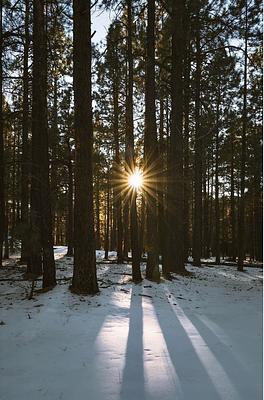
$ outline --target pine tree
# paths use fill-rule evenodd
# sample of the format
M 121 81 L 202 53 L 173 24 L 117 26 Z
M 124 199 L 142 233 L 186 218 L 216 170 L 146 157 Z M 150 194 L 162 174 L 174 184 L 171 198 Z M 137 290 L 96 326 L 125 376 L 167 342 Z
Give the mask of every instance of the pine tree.
M 0 27 L 1 31 L 0 36 L 1 55 L 0 74 L 0 83 L 1 87 L 0 104 L 1 109 L 0 112 L 0 268 L 2 265 L 3 248 L 3 244 L 5 233 L 5 207 L 4 184 L 4 133 L 3 110 L 3 24 L 2 20 L 3 10 L 3 3 L 1 0 L 0 7 Z
M 25 0 L 25 21 L 23 65 L 23 115 L 22 138 L 22 155 L 21 178 L 21 222 L 23 230 L 21 245 L 21 262 L 27 262 L 28 252 L 28 246 L 27 241 L 29 218 L 29 212 L 28 208 L 29 198 L 29 128 L 30 121 L 29 120 L 29 47 L 30 43 L 29 30 L 29 1 Z
M 127 87 L 126 110 L 126 162 L 128 173 L 135 171 L 134 139 L 133 104 L 133 64 L 132 41 L 132 31 L 133 27 L 132 20 L 132 0 L 126 0 L 127 16 L 127 62 L 128 66 L 127 75 Z M 132 188 L 130 203 L 130 218 L 131 238 L 132 260 L 132 277 L 134 282 L 140 282 L 141 280 L 139 244 L 138 226 L 138 222 L 136 198 L 136 190 Z
M 56 285 L 55 270 L 55 265 L 53 249 L 51 210 L 49 178 L 48 132 L 47 129 L 47 62 L 45 21 L 44 6 L 44 1 L 39 1 L 35 0 L 33 4 L 33 80 L 32 99 L 33 103 L 32 108 L 32 140 L 31 195 L 31 249 L 28 261 L 28 272 L 32 273 L 34 276 L 43 273 L 43 288 L 51 288 Z
M 145 106 L 145 133 L 144 137 L 145 181 L 146 211 L 147 237 L 146 242 L 147 254 L 146 275 L 147 279 L 159 281 L 160 277 L 159 266 L 157 219 L 157 183 L 158 173 L 157 168 L 158 150 L 155 103 L 155 36 L 154 32 L 155 20 L 155 0 L 148 0 L 147 6 L 148 6 L 147 44 L 146 63 Z
M 76 293 L 93 294 L 98 292 L 98 287 L 96 275 L 95 254 L 94 226 L 93 205 L 93 168 L 92 164 L 93 148 L 92 100 L 91 93 L 91 19 L 90 12 L 91 2 L 86 0 L 73 0 L 73 74 L 74 96 L 74 113 L 75 141 L 75 178 L 74 223 L 74 269 L 71 290 Z

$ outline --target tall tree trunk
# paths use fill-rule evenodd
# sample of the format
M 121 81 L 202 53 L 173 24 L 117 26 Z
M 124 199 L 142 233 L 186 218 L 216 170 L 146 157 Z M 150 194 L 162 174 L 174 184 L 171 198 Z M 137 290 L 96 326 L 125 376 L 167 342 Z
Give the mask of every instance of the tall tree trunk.
M 148 10 L 147 25 L 147 42 L 146 65 L 145 102 L 145 127 L 144 146 L 145 176 L 146 216 L 146 245 L 147 253 L 146 278 L 151 280 L 160 281 L 158 246 L 158 239 L 157 200 L 157 183 L 158 173 L 157 169 L 158 151 L 157 132 L 156 121 L 155 98 L 155 38 L 154 34 L 155 28 L 155 0 L 148 0 L 147 5 Z
M 67 256 L 72 258 L 73 254 L 73 227 L 74 223 L 73 214 L 73 167 L 71 153 L 70 141 L 68 138 L 67 142 L 68 158 L 68 208 L 67 229 L 67 235 L 66 233 L 67 241 L 67 247 L 68 245 Z
M 97 177 L 95 184 L 95 203 L 96 221 L 96 228 L 95 237 L 96 249 L 101 249 L 101 233 L 100 214 L 100 190 L 99 177 Z
M 10 251 L 12 255 L 15 251 L 14 247 L 16 219 L 16 141 L 17 135 L 13 135 L 12 157 L 13 161 L 12 165 L 11 192 L 11 214 L 10 241 Z M 14 131 L 16 132 L 18 129 L 18 124 L 14 123 Z
M 8 201 L 5 201 L 5 224 L 4 241 L 4 252 L 3 259 L 9 259 L 9 220 L 8 205 Z
M 43 256 L 43 288 L 53 288 L 56 284 L 56 276 L 54 255 L 53 246 L 52 223 L 51 197 L 50 194 L 49 169 L 48 129 L 47 116 L 47 40 L 45 27 L 46 25 L 44 14 L 45 1 L 43 1 L 43 5 L 41 5 L 41 10 L 38 6 L 38 15 L 39 29 L 41 32 L 41 42 L 39 48 L 38 60 L 40 63 L 40 75 L 33 76 L 33 81 L 36 80 L 36 82 L 32 84 L 41 87 L 41 93 L 38 94 L 41 99 L 40 112 L 41 127 L 39 127 L 41 144 L 40 164 L 41 170 L 41 197 L 42 219 L 42 230 L 41 234 L 42 238 Z M 44 54 L 39 54 L 41 50 Z
M 118 55 L 116 50 L 114 61 L 114 70 L 113 93 L 114 119 L 113 128 L 114 133 L 115 153 L 114 177 L 119 183 L 121 171 L 120 159 L 119 138 L 119 104 L 118 100 L 119 80 L 118 73 L 119 75 L 118 66 Z M 114 187 L 114 203 L 116 219 L 117 229 L 117 263 L 123 263 L 123 251 L 122 247 L 123 237 L 122 211 L 122 201 L 121 191 L 117 183 Z
M 211 258 L 212 254 L 213 242 L 212 236 L 213 238 L 214 211 L 213 213 L 214 193 L 213 195 L 214 189 L 214 174 L 210 171 L 213 171 L 214 159 L 214 152 L 213 145 L 212 143 L 210 150 L 210 155 L 208 165 L 208 193 L 210 197 L 209 214 L 208 238 L 209 244 L 208 243 L 209 251 L 209 255 Z
M 239 204 L 238 227 L 238 241 L 239 245 L 238 250 L 238 270 L 243 272 L 243 267 L 245 255 L 245 184 L 246 162 L 246 145 L 247 123 L 247 74 L 248 52 L 248 5 L 246 0 L 245 5 L 245 39 L 244 62 L 244 76 L 243 99 L 242 126 L 241 153 L 240 178 L 240 193 Z
M 113 202 L 114 202 L 113 198 L 114 196 L 113 192 L 113 188 L 111 188 L 110 195 L 111 200 L 110 201 L 110 251 L 115 251 L 117 248 L 117 218 L 116 209 L 114 206 Z
M 127 95 L 126 104 L 126 162 L 129 171 L 134 171 L 135 167 L 134 153 L 134 149 L 133 104 L 133 64 L 132 41 L 132 0 L 126 0 L 127 10 L 127 48 L 128 70 Z M 134 282 L 138 282 L 142 280 L 140 268 L 139 238 L 138 235 L 138 222 L 136 200 L 137 195 L 136 190 L 132 189 L 130 199 L 130 224 L 131 238 L 132 260 L 132 278 Z
M 56 76 L 53 83 L 53 94 L 52 117 L 52 123 L 50 131 L 50 139 L 51 157 L 51 161 L 53 164 L 53 168 L 51 168 L 50 173 L 51 200 L 52 204 L 52 226 L 54 231 L 56 223 L 55 215 L 57 207 L 58 199 L 58 172 L 56 166 L 56 161 L 59 144 L 58 116 L 58 77 Z
M 168 208 L 169 204 L 169 192 L 170 170 L 170 132 L 171 128 L 170 117 L 169 96 L 167 96 L 165 110 L 166 108 L 165 120 L 166 118 L 166 129 L 165 158 L 164 162 L 165 166 L 165 170 L 163 175 L 164 179 L 164 227 L 165 225 L 164 232 L 164 250 L 162 256 L 162 273 L 163 277 L 170 279 L 170 268 L 171 246 L 170 241 L 171 237 L 170 230 L 170 225 Z
M 28 254 L 28 236 L 29 214 L 28 206 L 29 200 L 29 152 L 28 148 L 29 122 L 29 76 L 28 69 L 29 47 L 30 42 L 29 31 L 29 0 L 25 0 L 25 34 L 24 43 L 23 66 L 23 106 L 22 129 L 22 152 L 21 187 L 21 222 L 22 230 L 21 253 L 21 262 L 27 262 Z
M 170 148 L 170 159 L 169 174 L 170 178 L 168 184 L 168 211 L 170 226 L 170 243 L 171 249 L 169 250 L 171 254 L 168 268 L 170 272 L 185 273 L 184 258 L 183 206 L 184 185 L 183 170 L 183 76 L 184 38 L 183 25 L 185 0 L 177 0 L 172 3 L 172 62 L 171 85 L 171 98 L 172 102 L 171 109 L 171 125 Z
M 209 156 L 207 155 L 206 159 L 204 160 L 203 177 L 203 254 L 205 258 L 209 258 L 209 237 L 208 232 L 209 234 L 209 223 L 208 219 L 209 215 L 209 194 L 207 190 L 207 178 L 206 174 L 208 161 Z
M 190 222 L 189 224 L 190 216 L 190 197 L 191 193 L 190 170 L 189 137 L 190 135 L 189 130 L 189 126 L 190 92 L 190 45 L 189 30 L 190 32 L 189 23 L 189 15 L 187 15 L 187 11 L 186 9 L 185 18 L 187 28 L 185 38 L 185 45 L 184 68 L 184 211 L 183 209 L 184 216 L 184 261 L 187 262 L 188 260 L 190 244 Z
M 235 205 L 235 197 L 234 192 L 235 188 L 234 181 L 234 132 L 232 127 L 231 129 L 231 163 L 230 167 L 231 171 L 231 216 L 230 214 L 231 220 L 231 256 L 233 261 L 236 261 L 237 252 L 236 239 L 236 226 Z
M 128 260 L 128 253 L 130 246 L 130 232 L 129 207 L 129 203 L 127 200 L 127 198 L 125 194 L 123 197 L 123 219 L 124 233 L 123 254 L 123 258 L 124 260 Z M 126 87 L 126 125 L 127 127 L 129 122 L 128 107 L 128 79 L 129 81 L 128 75 L 129 75 L 128 71 L 128 67 L 126 64 L 126 77 L 125 75 L 126 81 L 125 83 Z M 126 127 L 125 142 L 125 159 L 127 171 L 129 174 L 128 165 L 129 156 L 128 139 L 128 132 Z M 130 5 L 128 1 L 127 5 L 127 9 L 132 6 L 130 1 Z M 127 44 L 127 53 L 128 51 L 128 42 Z M 128 41 L 128 34 L 127 36 L 127 43 Z M 133 108 L 132 110 L 132 116 L 133 114 Z M 132 66 L 133 68 L 133 63 Z
M 225 258 L 227 251 L 227 245 L 226 247 L 227 241 L 227 232 L 225 219 L 226 213 L 226 206 L 225 187 L 223 183 L 222 196 L 221 198 L 222 202 L 222 212 L 221 219 L 222 224 L 220 225 L 221 227 L 221 229 L 219 233 L 220 244 L 219 245 L 221 254 L 222 254 L 223 259 Z
M 146 217 L 145 208 L 146 210 L 145 202 L 145 198 L 144 193 L 142 193 L 141 200 L 141 209 L 140 218 L 139 237 L 139 246 L 140 250 L 139 251 L 141 255 L 144 253 L 145 253 L 145 223 Z
M 110 179 L 109 174 L 110 176 L 110 171 L 108 171 L 107 175 L 107 179 L 106 198 L 106 220 L 105 233 L 105 237 L 104 246 L 105 254 L 104 258 L 107 260 L 108 259 L 109 245 L 109 239 L 110 221 Z
M 216 145 L 215 156 L 215 249 L 216 261 L 216 265 L 220 265 L 220 236 L 219 203 L 219 116 L 220 98 L 220 94 L 219 92 L 217 99 L 216 121 L 216 130 L 215 141 Z
M 31 182 L 30 205 L 30 232 L 29 243 L 30 252 L 27 265 L 27 272 L 37 276 L 42 274 L 42 228 L 41 186 L 41 168 L 40 161 L 42 149 L 41 142 L 41 137 L 45 131 L 46 127 L 45 114 L 45 104 L 46 88 L 45 81 L 46 77 L 44 72 L 46 60 L 44 60 L 46 52 L 45 50 L 44 29 L 44 0 L 39 1 L 34 0 L 33 5 L 33 71 L 32 94 L 32 147 L 31 170 Z
M 261 181 L 261 177 L 259 171 L 257 171 L 254 178 L 254 212 L 253 214 L 255 230 L 254 234 L 255 248 L 255 260 L 258 261 L 262 262 L 263 260 L 263 225 L 262 223 L 263 219 L 262 196 Z
M 73 292 L 91 294 L 98 292 L 98 287 L 96 273 L 93 204 L 93 137 L 92 114 L 91 71 L 91 17 L 90 12 L 91 4 L 91 0 L 73 0 L 73 70 L 74 104 L 75 142 L 76 147 L 75 154 L 75 193 L 74 216 L 74 267 L 72 285 L 71 289 Z
M 3 248 L 3 244 L 5 232 L 5 207 L 4 184 L 4 135 L 3 112 L 3 32 L 2 15 L 3 1 L 1 0 L 0 5 L 0 27 L 1 31 L 0 33 L 1 37 L 0 40 L 1 52 L 0 75 L 0 83 L 1 87 L 0 102 L 1 111 L 0 120 L 0 267 L 2 266 Z
M 123 213 L 123 221 L 124 233 L 123 252 L 123 260 L 127 260 L 128 259 L 129 243 L 129 204 L 127 200 L 128 199 L 124 199 L 123 204 L 124 204 Z
M 45 27 L 45 16 L 44 12 L 45 0 L 34 0 L 33 5 L 33 90 L 32 95 L 33 99 L 32 114 L 32 173 L 31 196 L 31 237 L 34 237 L 29 260 L 30 272 L 37 274 L 41 273 L 43 266 L 43 288 L 51 288 L 56 285 L 52 230 L 51 203 L 50 195 L 49 174 L 48 132 L 47 119 L 47 41 Z
M 195 86 L 195 145 L 194 168 L 195 172 L 194 183 L 194 217 L 193 240 L 193 265 L 197 266 L 201 266 L 201 256 L 202 234 L 202 161 L 203 155 L 202 136 L 200 120 L 200 108 L 201 64 L 201 55 L 200 32 L 200 24 L 199 17 L 200 10 L 198 9 L 197 13 L 196 40 L 195 38 L 196 46 L 196 63 Z
M 159 254 L 163 257 L 165 249 L 165 221 L 164 198 L 165 193 L 164 160 L 165 154 L 164 131 L 164 100 L 161 93 L 160 102 L 160 106 L 159 129 L 158 155 L 159 163 L 159 178 L 158 201 L 158 244 Z

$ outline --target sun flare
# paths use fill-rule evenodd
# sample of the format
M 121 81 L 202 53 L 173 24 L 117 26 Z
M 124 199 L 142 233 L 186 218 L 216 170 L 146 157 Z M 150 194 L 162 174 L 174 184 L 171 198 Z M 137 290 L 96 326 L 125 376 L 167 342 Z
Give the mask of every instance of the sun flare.
M 128 176 L 128 184 L 132 189 L 136 189 L 136 190 L 141 188 L 143 184 L 143 180 L 144 181 L 142 172 L 138 169 L 135 170 L 135 171 Z

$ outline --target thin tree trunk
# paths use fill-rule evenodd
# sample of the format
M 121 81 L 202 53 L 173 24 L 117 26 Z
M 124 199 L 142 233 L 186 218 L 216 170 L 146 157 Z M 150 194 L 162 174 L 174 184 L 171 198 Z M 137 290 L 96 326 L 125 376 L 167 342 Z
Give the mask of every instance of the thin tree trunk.
M 91 4 L 91 0 L 73 0 L 73 69 L 75 138 L 76 147 L 75 154 L 75 182 L 74 225 L 74 267 L 72 285 L 71 289 L 73 292 L 91 294 L 98 292 L 98 287 L 96 273 L 96 269 L 93 206 L 93 137 L 92 114 L 91 73 L 91 17 L 90 12 Z
M 2 15 L 3 1 L 1 0 L 0 5 L 0 33 L 1 37 L 0 40 L 1 52 L 0 75 L 0 83 L 1 87 L 0 102 L 1 111 L 0 120 L 0 267 L 2 266 L 3 248 L 3 244 L 5 232 L 5 207 L 4 184 L 4 137 L 3 114 L 3 36 Z
M 146 215 L 145 208 L 146 210 L 145 203 L 145 198 L 144 193 L 142 193 L 141 201 L 141 205 L 140 224 L 140 232 L 139 237 L 140 235 L 139 244 L 140 251 L 141 256 L 144 252 L 145 254 L 145 223 Z
M 243 272 L 243 267 L 245 255 L 245 193 L 245 189 L 246 149 L 247 120 L 247 74 L 248 52 L 248 5 L 246 0 L 245 5 L 245 39 L 244 62 L 244 76 L 243 99 L 242 129 L 241 150 L 240 180 L 240 192 L 239 205 L 238 228 L 238 241 L 239 245 L 238 250 L 238 270 Z
M 169 97 L 167 97 L 166 102 L 166 149 L 165 153 L 166 157 L 165 162 L 165 170 L 163 175 L 164 179 L 164 250 L 162 256 L 162 273 L 163 277 L 168 278 L 170 277 L 170 269 L 171 245 L 170 241 L 171 237 L 170 230 L 170 225 L 168 208 L 169 204 L 169 192 L 170 166 L 170 120 L 169 101 Z
M 202 167 L 203 149 L 201 128 L 200 119 L 200 102 L 201 68 L 201 54 L 200 33 L 199 8 L 197 14 L 197 28 L 195 43 L 196 41 L 196 65 L 195 88 L 195 151 L 194 168 L 195 172 L 194 183 L 194 218 L 193 241 L 193 265 L 197 266 L 201 266 L 201 256 L 202 234 Z
M 107 261 L 108 258 L 109 246 L 109 237 L 110 219 L 110 179 L 109 177 L 110 171 L 108 171 L 107 178 L 107 184 L 106 203 L 106 218 L 105 237 L 104 247 L 105 253 L 104 257 Z
M 57 153 L 59 144 L 58 142 L 59 138 L 58 123 L 58 78 L 55 76 L 53 86 L 53 94 L 52 117 L 52 124 L 50 132 L 51 161 L 54 163 L 56 162 Z M 51 168 L 50 173 L 51 200 L 52 204 L 52 224 L 53 230 L 55 227 L 56 220 L 55 217 L 55 212 L 58 199 L 58 173 L 57 168 Z
M 209 229 L 208 233 L 209 247 L 209 255 L 212 256 L 213 242 L 213 224 L 214 216 L 213 207 L 214 197 L 213 193 L 214 191 L 214 174 L 212 173 L 214 165 L 214 154 L 213 143 L 210 150 L 210 162 L 208 166 L 208 194 L 210 195 L 209 216 Z
M 124 206 L 123 211 L 123 221 L 124 233 L 123 252 L 123 260 L 127 260 L 128 259 L 129 243 L 129 204 L 127 200 L 125 199 L 123 202 Z
M 190 94 L 190 50 L 189 27 L 189 16 L 186 15 L 187 32 L 185 38 L 185 46 L 184 69 L 184 211 L 183 209 L 184 217 L 184 261 L 187 262 L 188 260 L 190 244 L 190 222 L 189 224 L 190 216 L 190 191 L 191 193 L 190 170 L 189 139 L 190 134 L 189 131 L 189 122 Z M 187 9 L 186 12 L 187 15 Z
M 12 169 L 12 176 L 11 183 L 12 181 L 11 190 L 11 200 L 12 204 L 11 209 L 11 216 L 10 239 L 10 251 L 12 255 L 14 252 L 14 242 L 15 238 L 14 237 L 15 233 L 16 217 L 16 196 L 15 192 L 16 188 L 16 135 L 13 135 L 13 147 L 12 156 L 13 160 Z M 18 128 L 18 127 L 15 123 L 15 132 Z
M 231 216 L 230 214 L 231 220 L 231 255 L 233 262 L 234 260 L 235 263 L 237 254 L 236 237 L 236 226 L 235 207 L 235 203 L 234 188 L 235 190 L 234 181 L 234 135 L 233 128 L 231 128 L 231 163 L 230 167 L 231 171 Z
M 160 103 L 160 108 L 159 131 L 159 138 L 158 149 L 159 153 L 158 157 L 159 161 L 159 179 L 158 202 L 158 239 L 159 243 L 158 244 L 159 254 L 163 257 L 165 249 L 165 221 L 164 198 L 165 193 L 164 170 L 164 159 L 165 155 L 164 132 L 164 100 L 161 94 Z
M 25 34 L 24 43 L 23 66 L 23 104 L 22 137 L 22 152 L 21 187 L 21 222 L 22 230 L 21 253 L 21 262 L 27 262 L 28 254 L 28 238 L 29 212 L 28 208 L 29 198 L 29 152 L 28 148 L 29 122 L 29 78 L 28 69 L 29 47 L 30 42 L 29 33 L 29 0 L 25 0 Z
M 73 254 L 73 227 L 74 223 L 73 216 L 73 167 L 71 155 L 71 151 L 70 142 L 68 138 L 67 142 L 68 152 L 68 208 L 67 229 L 67 247 L 68 245 L 67 256 L 72 258 Z
M 96 233 L 95 231 L 96 237 L 96 249 L 101 249 L 101 233 L 100 214 L 100 194 L 99 177 L 97 177 L 95 185 L 95 203 L 96 221 Z
M 215 141 L 216 145 L 215 162 L 215 249 L 216 261 L 216 265 L 220 265 L 220 236 L 219 203 L 219 118 L 220 96 L 220 92 L 218 95 L 217 101 L 216 122 L 216 130 Z
M 209 194 L 207 191 L 207 187 L 206 183 L 207 183 L 206 175 L 208 159 L 208 154 L 205 161 L 204 160 L 203 177 L 203 197 L 204 201 L 203 206 L 203 233 L 204 231 L 203 240 L 203 254 L 205 258 L 209 258 L 209 240 L 208 236 L 209 230 L 209 223 L 208 219 L 209 213 Z
M 128 70 L 128 78 L 126 106 L 126 161 L 129 171 L 134 171 L 135 166 L 134 153 L 133 110 L 133 65 L 132 42 L 132 0 L 126 0 L 127 10 L 127 48 Z M 140 268 L 139 240 L 138 233 L 138 224 L 136 200 L 136 190 L 132 190 L 130 201 L 130 220 L 131 238 L 132 260 L 132 278 L 134 282 L 138 282 L 142 280 Z
M 261 177 L 258 171 L 255 176 L 254 183 L 254 214 L 255 236 L 254 234 L 255 242 L 255 260 L 258 261 L 262 262 L 263 260 L 263 223 L 262 225 L 263 217 L 262 198 L 261 181 Z
M 146 216 L 146 245 L 147 253 L 146 278 L 151 280 L 160 281 L 158 246 L 158 235 L 157 204 L 157 191 L 158 165 L 157 161 L 158 157 L 157 129 L 156 124 L 155 95 L 155 39 L 154 35 L 155 27 L 155 0 L 148 0 L 147 5 L 148 10 L 147 33 L 146 75 L 145 92 L 145 129 L 144 146 L 145 176 Z
M 113 188 L 111 188 L 110 194 L 110 217 L 111 215 L 110 222 L 110 228 L 111 226 L 110 233 L 110 251 L 115 251 L 117 248 L 117 221 L 116 208 L 115 208 L 113 203 L 114 201 L 114 197 Z
M 5 224 L 4 241 L 4 252 L 3 259 L 9 259 L 9 222 L 8 203 L 9 202 L 5 201 Z
M 115 155 L 114 178 L 119 182 L 121 171 L 120 160 L 119 137 L 119 105 L 118 100 L 119 80 L 118 73 L 119 75 L 118 66 L 118 57 L 117 52 L 115 52 L 114 65 L 113 95 L 114 117 L 113 129 L 114 133 Z M 116 217 L 117 233 L 117 263 L 123 263 L 123 252 L 122 248 L 123 236 L 122 211 L 122 204 L 121 189 L 120 191 L 117 183 L 114 187 L 114 204 Z

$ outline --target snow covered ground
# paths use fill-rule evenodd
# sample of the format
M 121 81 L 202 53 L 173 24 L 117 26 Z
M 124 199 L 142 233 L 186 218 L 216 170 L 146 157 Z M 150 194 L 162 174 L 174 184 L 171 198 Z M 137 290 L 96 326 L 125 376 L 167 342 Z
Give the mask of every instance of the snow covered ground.
M 197 268 L 188 266 L 193 275 L 189 277 L 179 277 L 171 282 L 153 283 L 145 280 L 139 285 L 131 284 L 131 265 L 98 264 L 98 275 L 101 291 L 99 295 L 87 297 L 72 294 L 68 289 L 69 281 L 61 278 L 72 276 L 72 259 L 65 257 L 65 248 L 58 246 L 55 250 L 58 276 L 62 279 L 53 291 L 34 295 L 34 300 L 26 300 L 30 289 L 30 283 L 22 280 L 24 267 L 7 266 L 0 271 L 0 279 L 9 278 L 13 280 L 0 282 L 0 400 L 7 400 L 155 400 L 258 400 L 262 398 L 262 269 L 249 268 L 243 273 L 238 273 L 234 267 L 225 266 Z M 104 252 L 97 251 L 97 260 L 103 262 Z

